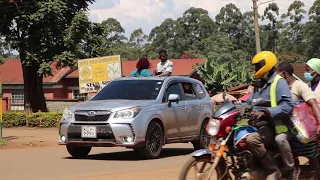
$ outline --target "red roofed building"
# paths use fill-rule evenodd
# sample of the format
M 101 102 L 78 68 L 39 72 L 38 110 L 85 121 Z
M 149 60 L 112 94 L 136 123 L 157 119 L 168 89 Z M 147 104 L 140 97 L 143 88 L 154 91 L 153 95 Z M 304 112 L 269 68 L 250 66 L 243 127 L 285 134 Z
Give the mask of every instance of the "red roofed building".
M 76 100 L 86 98 L 86 94 L 79 94 L 78 74 L 78 70 L 73 70 L 68 67 L 57 69 L 56 66 L 56 62 L 52 62 L 51 67 L 53 70 L 52 76 L 44 77 L 43 82 L 44 94 L 45 98 L 49 101 L 56 100 Z M 24 99 L 22 66 L 19 59 L 10 59 L 0 66 L 1 78 L 2 78 L 3 98 L 3 112 L 10 110 L 23 110 Z M 199 75 L 197 75 L 193 69 L 193 67 L 202 64 L 204 61 L 204 59 L 173 59 L 171 60 L 174 64 L 173 71 L 173 75 L 184 76 L 190 76 L 197 79 L 200 79 Z M 135 68 L 137 60 L 132 61 L 122 61 L 122 72 L 123 76 L 128 76 Z M 150 60 L 152 65 L 151 69 L 152 73 L 156 68 L 157 64 L 160 60 Z

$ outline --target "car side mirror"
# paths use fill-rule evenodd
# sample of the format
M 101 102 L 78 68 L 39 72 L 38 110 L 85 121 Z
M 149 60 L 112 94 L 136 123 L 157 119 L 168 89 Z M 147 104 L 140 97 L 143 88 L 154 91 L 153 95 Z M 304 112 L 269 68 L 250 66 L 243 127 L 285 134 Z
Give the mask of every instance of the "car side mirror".
M 178 104 L 180 100 L 180 96 L 177 94 L 170 94 L 168 98 L 168 107 L 171 107 L 171 103 L 174 102 L 176 102 Z

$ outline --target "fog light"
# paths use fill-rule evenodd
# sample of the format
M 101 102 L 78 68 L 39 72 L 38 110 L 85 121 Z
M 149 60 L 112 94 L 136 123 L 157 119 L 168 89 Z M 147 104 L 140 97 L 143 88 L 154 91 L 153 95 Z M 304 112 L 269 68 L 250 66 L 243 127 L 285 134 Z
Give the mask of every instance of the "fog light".
M 132 143 L 133 142 L 133 138 L 129 136 L 123 138 L 124 140 L 124 142 Z
M 64 143 L 66 141 L 66 137 L 64 136 L 62 136 L 61 139 Z

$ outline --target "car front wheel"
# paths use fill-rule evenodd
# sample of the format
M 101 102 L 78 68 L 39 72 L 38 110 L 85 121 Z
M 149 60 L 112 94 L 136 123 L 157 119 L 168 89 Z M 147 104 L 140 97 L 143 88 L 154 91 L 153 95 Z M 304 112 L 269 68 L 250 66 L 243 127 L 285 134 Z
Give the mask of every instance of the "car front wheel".
M 207 149 L 210 143 L 210 138 L 211 138 L 207 131 L 206 130 L 206 126 L 208 122 L 208 120 L 204 120 L 201 126 L 199 137 L 199 139 L 197 140 L 192 142 L 193 145 L 195 150 L 203 149 Z
M 146 135 L 146 139 L 145 144 L 142 148 L 135 149 L 143 158 L 152 159 L 158 158 L 160 156 L 162 149 L 164 139 L 163 136 L 163 131 L 159 123 L 155 122 L 151 122 L 148 127 Z
M 85 158 L 90 152 L 92 148 L 92 147 L 77 146 L 75 145 L 66 145 L 66 147 L 70 155 L 74 158 L 78 159 Z

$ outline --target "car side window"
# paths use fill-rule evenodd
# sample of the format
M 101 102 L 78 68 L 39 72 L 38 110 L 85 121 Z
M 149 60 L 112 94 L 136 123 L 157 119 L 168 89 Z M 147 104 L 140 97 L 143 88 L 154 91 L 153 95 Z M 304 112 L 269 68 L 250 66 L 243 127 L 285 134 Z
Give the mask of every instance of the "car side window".
M 206 97 L 206 94 L 204 89 L 201 85 L 197 83 L 193 83 L 193 87 L 199 99 L 202 99 Z
M 173 83 L 169 84 L 169 85 L 168 89 L 167 89 L 163 99 L 163 102 L 168 102 L 168 98 L 170 94 L 178 94 L 180 97 L 181 100 L 182 96 L 180 85 L 178 82 Z
M 197 99 L 197 97 L 195 93 L 191 83 L 189 83 L 183 82 L 182 85 L 184 94 L 185 100 L 193 100 Z

